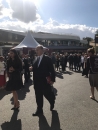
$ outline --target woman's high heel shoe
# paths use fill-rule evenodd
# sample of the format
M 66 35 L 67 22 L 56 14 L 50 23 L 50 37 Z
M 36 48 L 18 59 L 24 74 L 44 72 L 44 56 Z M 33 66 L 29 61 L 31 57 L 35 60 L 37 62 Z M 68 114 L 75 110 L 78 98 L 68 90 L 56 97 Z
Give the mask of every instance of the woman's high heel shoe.
M 15 107 L 15 110 L 18 110 L 20 106 L 20 102 L 18 100 L 18 107 Z
M 18 100 L 18 107 L 15 106 L 15 104 L 13 108 L 10 109 L 13 110 L 18 110 L 20 106 L 20 102 Z
M 15 107 L 11 108 L 11 110 L 15 110 L 16 107 L 14 106 Z

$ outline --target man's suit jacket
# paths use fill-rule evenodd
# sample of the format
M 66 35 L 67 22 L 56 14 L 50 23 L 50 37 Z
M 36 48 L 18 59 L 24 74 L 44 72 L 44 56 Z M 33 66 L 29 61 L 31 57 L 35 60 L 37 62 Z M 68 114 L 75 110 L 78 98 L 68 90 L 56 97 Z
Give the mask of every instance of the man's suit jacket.
M 35 60 L 32 66 L 33 66 L 33 78 L 34 82 L 43 81 L 43 82 L 46 81 L 46 77 L 51 76 L 51 81 L 55 82 L 55 73 L 53 65 L 51 58 L 47 57 L 49 56 L 43 55 L 43 57 L 40 63 L 39 67 L 38 68 L 38 64 L 37 60 Z

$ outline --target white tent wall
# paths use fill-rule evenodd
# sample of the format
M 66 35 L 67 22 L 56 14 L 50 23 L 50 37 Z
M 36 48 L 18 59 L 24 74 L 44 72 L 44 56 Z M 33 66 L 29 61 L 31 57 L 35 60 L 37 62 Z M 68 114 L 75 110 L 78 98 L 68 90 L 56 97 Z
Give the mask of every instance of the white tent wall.
M 38 47 L 36 46 L 40 45 L 33 37 L 30 31 L 28 31 L 27 35 L 21 43 L 15 47 L 13 48 L 15 49 L 17 49 L 20 48 L 18 49 L 23 48 L 33 48 L 31 49 Z
M 30 31 L 28 31 L 27 35 L 21 43 L 12 49 L 14 49 L 18 50 L 22 49 L 24 53 L 24 50 L 29 50 L 28 51 L 31 50 L 35 50 L 36 47 L 40 45 L 33 37 Z M 43 47 L 45 51 L 46 50 L 49 48 Z M 27 51 L 26 51 L 27 55 L 28 54 Z

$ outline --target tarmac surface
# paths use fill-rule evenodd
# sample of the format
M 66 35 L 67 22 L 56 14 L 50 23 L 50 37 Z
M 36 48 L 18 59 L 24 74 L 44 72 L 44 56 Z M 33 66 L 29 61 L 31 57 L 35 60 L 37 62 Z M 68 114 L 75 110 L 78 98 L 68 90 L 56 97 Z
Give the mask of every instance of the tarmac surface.
M 15 111 L 15 112 L 10 109 L 14 106 L 12 104 L 13 100 L 12 98 L 12 94 L 7 92 L 4 90 L 0 90 L 0 130 L 98 130 L 98 103 L 97 98 L 98 100 L 98 94 L 96 90 L 95 93 L 96 101 L 92 100 L 89 98 L 90 94 L 90 91 L 89 80 L 83 76 L 81 76 L 81 73 L 76 72 L 72 72 L 68 68 L 67 71 L 63 73 L 57 72 L 57 74 L 56 83 L 54 84 L 55 90 L 57 93 L 55 107 L 53 111 L 51 113 L 50 109 L 50 105 L 46 99 L 44 99 L 44 106 L 43 108 L 44 112 L 44 116 L 34 117 L 32 115 L 36 110 L 36 106 L 35 95 L 33 87 L 32 80 L 27 84 L 26 85 L 22 90 L 18 91 L 19 98 L 20 104 L 20 108 L 19 112 Z

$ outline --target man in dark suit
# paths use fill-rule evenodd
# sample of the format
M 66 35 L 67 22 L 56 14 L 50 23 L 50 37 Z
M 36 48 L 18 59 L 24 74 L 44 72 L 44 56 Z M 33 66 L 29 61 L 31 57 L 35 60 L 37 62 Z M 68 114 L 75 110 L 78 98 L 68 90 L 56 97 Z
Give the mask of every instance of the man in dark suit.
M 76 53 L 75 52 L 73 60 L 74 64 L 74 68 L 76 72 L 77 66 L 78 58 Z
M 55 73 L 51 58 L 47 57 L 49 56 L 44 55 L 44 53 L 43 46 L 38 46 L 36 49 L 37 57 L 32 66 L 33 71 L 33 75 L 34 87 L 36 99 L 37 107 L 37 111 L 32 115 L 34 116 L 38 116 L 39 114 L 43 114 L 43 96 L 49 101 L 50 105 L 50 110 L 52 111 L 54 107 L 55 100 L 55 96 L 52 90 L 52 86 L 55 81 Z
M 23 59 L 22 60 L 24 64 L 23 69 L 25 70 L 24 75 L 25 79 L 25 83 L 27 83 L 30 78 L 30 74 L 29 67 L 28 59 L 27 59 L 26 55 L 23 54 Z

